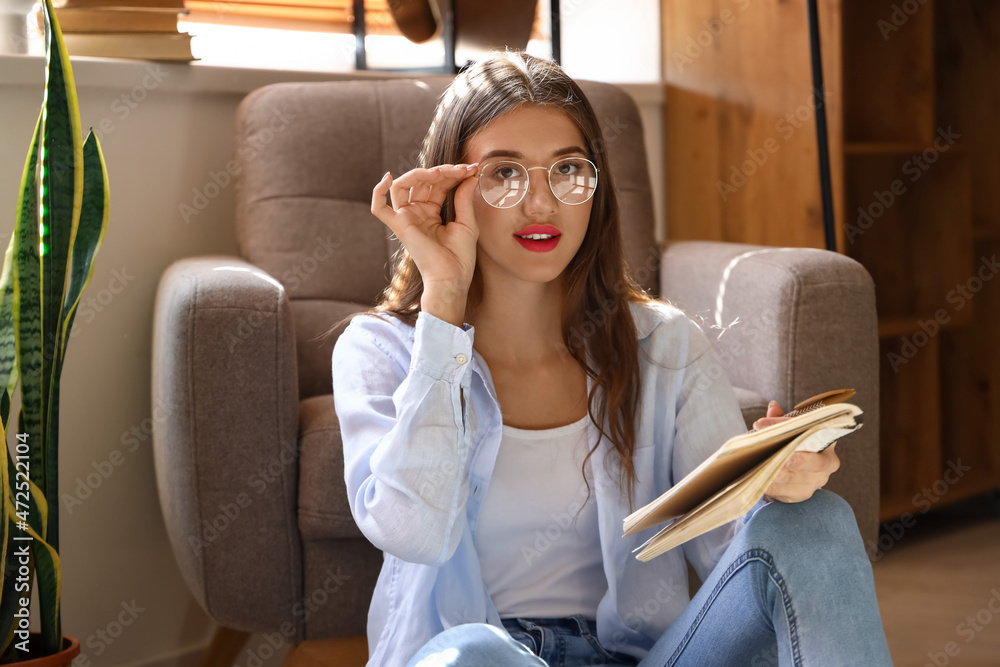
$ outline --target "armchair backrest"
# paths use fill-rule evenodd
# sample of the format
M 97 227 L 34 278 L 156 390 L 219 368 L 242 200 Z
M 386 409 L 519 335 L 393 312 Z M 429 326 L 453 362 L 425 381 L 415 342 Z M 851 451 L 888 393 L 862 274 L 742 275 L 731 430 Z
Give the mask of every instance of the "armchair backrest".
M 432 75 L 426 78 L 274 84 L 254 91 L 239 104 L 236 127 L 236 230 L 241 255 L 283 284 L 289 298 L 295 323 L 300 399 L 331 392 L 331 354 L 336 335 L 321 341 L 315 338 L 344 316 L 371 307 L 390 280 L 391 258 L 400 246 L 389 229 L 370 213 L 372 189 L 387 170 L 396 177 L 414 167 L 437 102 L 453 77 Z M 636 105 L 622 89 L 607 83 L 578 81 L 600 121 L 619 196 L 626 254 L 643 288 L 657 294 L 659 252 L 655 240 L 655 223 L 642 124 Z

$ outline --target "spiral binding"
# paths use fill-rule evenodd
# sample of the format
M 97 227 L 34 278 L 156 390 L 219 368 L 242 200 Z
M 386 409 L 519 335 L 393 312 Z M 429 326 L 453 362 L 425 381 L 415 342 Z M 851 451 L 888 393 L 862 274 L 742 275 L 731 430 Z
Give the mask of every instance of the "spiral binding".
M 782 415 L 782 417 L 796 417 L 816 410 L 827 405 L 821 400 L 802 408 Z M 758 432 L 756 428 L 751 428 L 748 433 Z

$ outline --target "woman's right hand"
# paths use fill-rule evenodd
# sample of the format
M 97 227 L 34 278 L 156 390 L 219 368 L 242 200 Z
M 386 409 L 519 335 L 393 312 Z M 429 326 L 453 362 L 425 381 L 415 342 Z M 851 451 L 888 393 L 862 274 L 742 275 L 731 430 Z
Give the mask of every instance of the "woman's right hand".
M 409 253 L 421 274 L 425 289 L 439 285 L 450 290 L 467 290 L 471 282 L 476 261 L 476 246 L 479 232 L 472 205 L 477 163 L 473 165 L 459 164 L 446 164 L 427 169 L 416 167 L 394 180 L 388 172 L 373 190 L 371 212 L 393 232 Z M 441 211 L 447 192 L 457 185 L 454 197 L 456 220 L 443 224 Z M 391 206 L 385 203 L 386 192 L 390 194 Z

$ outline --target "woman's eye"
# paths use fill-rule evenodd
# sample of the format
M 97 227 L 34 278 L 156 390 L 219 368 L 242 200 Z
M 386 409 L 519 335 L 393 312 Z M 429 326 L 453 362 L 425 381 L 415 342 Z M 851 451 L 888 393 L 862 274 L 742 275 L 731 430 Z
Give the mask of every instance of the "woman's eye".
M 516 167 L 505 165 L 497 168 L 494 173 L 496 177 L 504 179 L 509 179 L 517 177 L 520 174 Z
M 567 162 L 563 162 L 559 164 L 557 169 L 558 173 L 566 175 L 570 175 L 575 173 L 580 170 L 580 163 L 573 161 L 569 161 Z

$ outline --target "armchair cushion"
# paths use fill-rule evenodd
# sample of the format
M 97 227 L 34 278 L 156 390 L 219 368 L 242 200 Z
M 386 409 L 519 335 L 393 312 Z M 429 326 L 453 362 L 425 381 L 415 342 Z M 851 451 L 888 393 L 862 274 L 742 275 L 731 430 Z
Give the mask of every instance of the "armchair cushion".
M 350 510 L 344 476 L 344 461 L 337 418 L 332 393 L 303 400 L 300 405 L 300 430 L 301 458 L 298 494 L 298 521 L 303 540 L 356 538 L 365 539 L 354 520 Z
M 852 402 L 864 410 L 864 426 L 835 449 L 842 463 L 825 488 L 842 495 L 854 509 L 862 537 L 869 543 L 877 540 L 879 488 L 879 386 L 878 341 L 874 283 L 864 266 L 849 257 L 824 250 L 804 248 L 779 248 L 715 242 L 682 242 L 669 245 L 663 256 L 660 275 L 662 296 L 701 322 L 706 332 L 713 332 L 722 369 L 734 385 L 780 403 L 786 412 L 799 401 L 827 390 L 852 387 L 858 391 Z M 745 418 L 750 406 L 741 402 Z
M 301 594 L 302 556 L 295 521 L 298 479 L 297 372 L 291 314 L 284 288 L 275 279 L 239 258 L 215 256 L 186 259 L 171 264 L 162 277 L 155 300 L 152 399 L 158 415 L 154 427 L 155 468 L 164 519 L 181 573 L 201 605 L 222 625 L 249 631 L 273 628 L 290 619 L 292 607 Z

